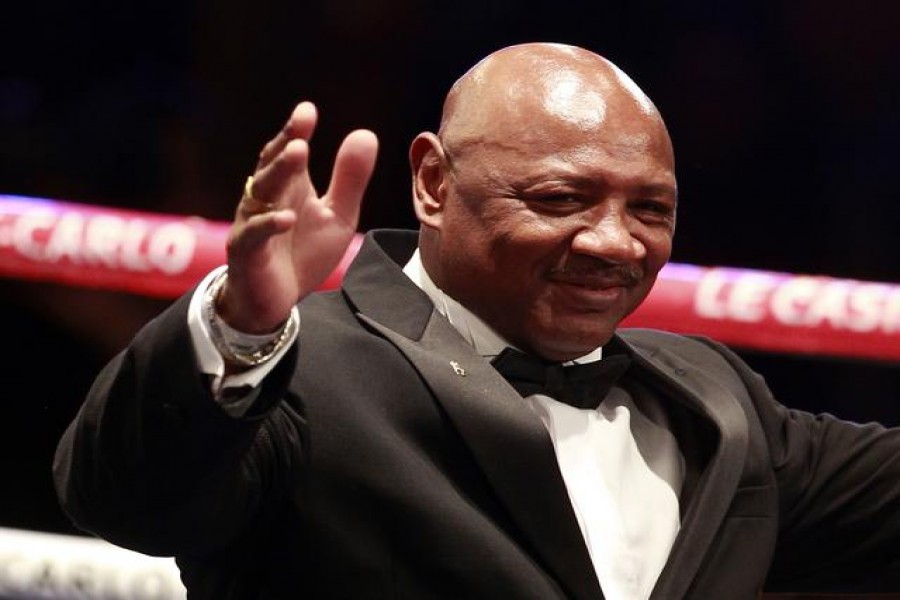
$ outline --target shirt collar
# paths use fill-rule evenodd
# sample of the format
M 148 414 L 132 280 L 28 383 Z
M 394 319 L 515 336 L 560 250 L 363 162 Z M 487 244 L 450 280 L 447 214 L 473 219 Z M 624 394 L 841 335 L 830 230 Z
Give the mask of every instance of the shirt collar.
M 421 261 L 419 250 L 417 248 L 402 271 L 420 288 L 429 296 L 439 313 L 448 319 L 450 323 L 480 355 L 491 358 L 499 354 L 507 347 L 512 346 L 476 315 L 438 288 L 427 273 Z M 602 358 L 602 346 L 572 362 L 577 363 L 593 362 Z

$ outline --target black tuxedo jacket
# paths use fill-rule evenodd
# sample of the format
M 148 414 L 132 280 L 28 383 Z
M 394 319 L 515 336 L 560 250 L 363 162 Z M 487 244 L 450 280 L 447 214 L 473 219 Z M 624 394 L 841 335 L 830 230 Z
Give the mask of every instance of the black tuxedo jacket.
M 603 595 L 584 544 L 545 428 L 512 388 L 455 331 L 400 270 L 415 246 L 415 233 L 386 231 L 369 234 L 340 291 L 316 295 L 302 302 L 300 341 L 259 388 L 232 392 L 228 411 L 211 399 L 207 378 L 197 372 L 186 322 L 187 298 L 183 298 L 152 322 L 99 375 L 81 411 L 60 442 L 53 471 L 62 505 L 78 525 L 115 543 L 150 554 L 175 555 L 191 598 L 433 598 L 598 599 Z M 756 597 L 766 580 L 786 586 L 864 575 L 892 567 L 900 553 L 900 433 L 875 424 L 859 425 L 793 411 L 775 403 L 763 380 L 726 349 L 712 342 L 651 331 L 621 331 L 613 342 L 635 357 L 622 383 L 631 393 L 663 396 L 688 465 L 682 504 L 682 528 L 652 598 L 743 599 Z

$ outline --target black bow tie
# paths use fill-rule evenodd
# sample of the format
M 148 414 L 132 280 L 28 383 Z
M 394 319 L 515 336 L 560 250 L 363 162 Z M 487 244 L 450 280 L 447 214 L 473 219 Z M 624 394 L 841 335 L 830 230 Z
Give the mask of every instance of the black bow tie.
M 606 396 L 612 387 L 630 365 L 631 359 L 628 354 L 614 354 L 595 362 L 565 366 L 559 363 L 547 361 L 521 352 L 511 348 L 507 348 L 490 362 L 523 397 L 538 393 L 545 394 L 557 400 L 579 408 L 596 408 Z

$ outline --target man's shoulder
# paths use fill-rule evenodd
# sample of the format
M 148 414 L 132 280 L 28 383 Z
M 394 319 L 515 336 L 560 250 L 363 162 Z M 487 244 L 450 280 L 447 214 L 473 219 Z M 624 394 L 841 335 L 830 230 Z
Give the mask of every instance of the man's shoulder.
M 640 354 L 651 363 L 670 369 L 692 371 L 697 368 L 708 374 L 718 373 L 729 378 L 733 378 L 735 371 L 742 372 L 748 368 L 736 354 L 724 345 L 708 337 L 697 334 L 680 334 L 660 330 L 639 328 L 626 328 L 617 331 L 617 336 L 634 351 Z
M 673 351 L 686 350 L 694 352 L 715 352 L 714 348 L 722 347 L 719 343 L 707 337 L 696 334 L 680 334 L 656 329 L 642 328 L 625 328 L 617 330 L 616 335 L 633 347 L 647 351 L 655 351 L 661 349 Z

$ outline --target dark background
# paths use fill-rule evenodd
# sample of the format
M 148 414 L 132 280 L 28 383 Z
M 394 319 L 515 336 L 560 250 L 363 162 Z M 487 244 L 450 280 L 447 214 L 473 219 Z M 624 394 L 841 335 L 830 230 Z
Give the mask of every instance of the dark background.
M 313 143 L 313 173 L 323 186 L 338 140 L 353 127 L 369 127 L 379 134 L 383 148 L 364 208 L 360 228 L 413 225 L 405 147 L 419 130 L 436 129 L 442 96 L 451 83 L 480 57 L 504 45 L 525 41 L 561 41 L 589 47 L 616 62 L 653 98 L 667 120 L 676 148 L 681 199 L 675 261 L 828 275 L 889 282 L 900 281 L 897 235 L 900 202 L 897 140 L 900 135 L 900 3 L 895 0 L 668 0 L 517 2 L 506 0 L 243 2 L 200 0 L 35 2 L 5 7 L 0 42 L 0 192 L 228 220 L 261 145 L 278 129 L 297 101 L 310 98 L 320 106 L 320 125 Z M 163 303 L 157 300 L 43 284 L 0 281 L 4 386 L 0 448 L 4 487 L 0 500 L 0 526 L 75 533 L 57 507 L 50 481 L 50 464 L 56 440 L 76 410 L 95 373 Z M 742 352 L 788 405 L 900 426 L 900 374 L 897 365 Z

